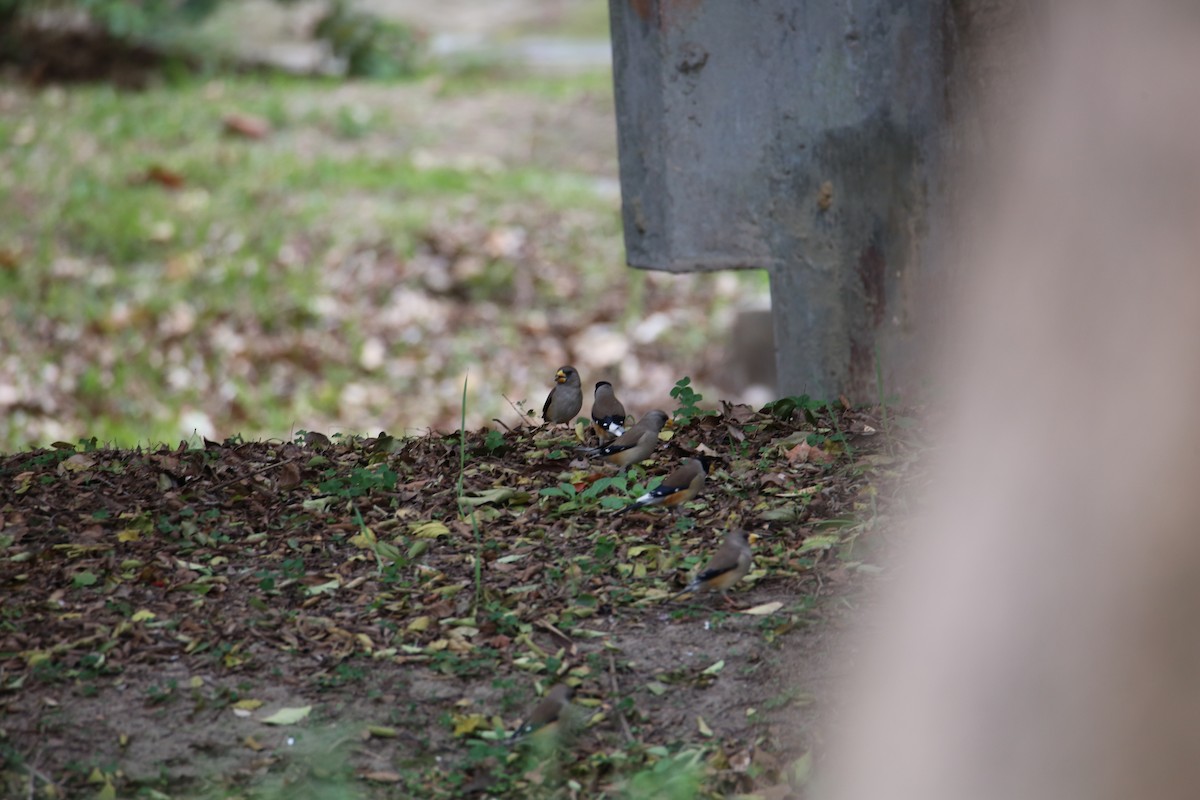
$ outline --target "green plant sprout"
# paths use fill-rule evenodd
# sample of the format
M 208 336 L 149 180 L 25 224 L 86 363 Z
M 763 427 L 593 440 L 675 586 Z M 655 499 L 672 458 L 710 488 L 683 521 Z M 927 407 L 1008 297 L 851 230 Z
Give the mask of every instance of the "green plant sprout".
M 716 410 L 699 408 L 698 404 L 704 397 L 691 388 L 691 378 L 686 376 L 676 382 L 669 395 L 677 401 L 678 406 L 674 413 L 673 418 L 676 424 L 681 426 L 689 424 L 695 418 L 701 416 L 712 416 L 717 414 Z

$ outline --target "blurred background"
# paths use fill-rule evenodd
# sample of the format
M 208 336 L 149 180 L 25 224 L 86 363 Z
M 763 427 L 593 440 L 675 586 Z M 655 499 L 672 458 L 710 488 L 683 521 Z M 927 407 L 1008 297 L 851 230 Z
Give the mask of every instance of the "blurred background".
M 629 270 L 624 264 L 606 1 L 595 0 L 364 0 L 357 2 L 246 0 L 0 0 L 0 451 L 92 437 L 124 446 L 200 436 L 291 439 L 297 430 L 397 435 L 458 428 L 464 377 L 469 374 L 465 422 L 475 428 L 497 417 L 514 426 L 519 408 L 539 412 L 558 365 L 575 363 L 586 383 L 612 379 L 631 412 L 676 405 L 667 392 L 683 376 L 712 404 L 718 399 L 770 400 L 773 363 L 765 272 L 666 275 Z

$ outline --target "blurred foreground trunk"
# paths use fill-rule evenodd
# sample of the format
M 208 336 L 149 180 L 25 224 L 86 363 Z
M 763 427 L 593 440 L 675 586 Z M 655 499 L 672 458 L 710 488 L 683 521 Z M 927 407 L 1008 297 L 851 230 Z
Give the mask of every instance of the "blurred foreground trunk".
M 884 599 L 874 641 L 859 650 L 866 672 L 848 693 L 856 699 L 823 798 L 943 800 L 1194 797 L 1200 782 L 1200 630 L 1194 619 L 1200 600 L 1200 429 L 1195 404 L 1200 388 L 1200 80 L 1200 16 L 1186 4 L 1159 2 L 1057 4 L 1032 26 L 1021 54 L 1033 79 L 1008 94 L 1004 127 L 986 131 L 995 160 L 962 174 L 961 271 L 966 277 L 945 385 L 956 405 L 928 515 L 916 522 L 914 547 Z

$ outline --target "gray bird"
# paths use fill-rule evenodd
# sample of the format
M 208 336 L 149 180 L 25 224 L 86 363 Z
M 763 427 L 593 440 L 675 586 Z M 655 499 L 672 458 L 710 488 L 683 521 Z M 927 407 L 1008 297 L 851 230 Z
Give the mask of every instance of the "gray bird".
M 529 715 L 513 733 L 513 739 L 521 738 L 556 725 L 569 704 L 573 691 L 570 686 L 560 683 L 549 690 Z
M 568 365 L 558 369 L 555 378 L 555 385 L 547 397 L 543 409 L 542 417 L 545 422 L 556 424 L 571 423 L 582 408 L 583 398 L 580 377 L 576 369 Z
M 593 448 L 578 448 L 590 456 L 599 457 L 624 469 L 649 457 L 658 445 L 658 435 L 668 420 L 668 415 L 660 410 L 654 410 L 647 413 L 644 417 L 609 444 Z
M 601 381 L 595 384 L 593 405 L 591 411 L 591 417 L 593 421 L 593 427 L 602 442 L 607 442 L 624 434 L 625 428 L 626 413 L 623 404 L 616 398 L 612 383 L 605 381 Z
M 725 541 L 701 572 L 697 574 L 686 587 L 670 599 L 675 599 L 688 592 L 696 593 L 703 592 L 720 591 L 726 603 L 730 604 L 727 594 L 728 590 L 749 572 L 753 559 L 750 543 L 745 532 L 739 529 L 729 533 Z
M 712 460 L 709 456 L 699 455 L 694 458 L 685 458 L 679 467 L 673 471 L 656 487 L 637 498 L 634 503 L 616 512 L 620 514 L 644 507 L 659 505 L 674 508 L 693 499 L 702 491 Z

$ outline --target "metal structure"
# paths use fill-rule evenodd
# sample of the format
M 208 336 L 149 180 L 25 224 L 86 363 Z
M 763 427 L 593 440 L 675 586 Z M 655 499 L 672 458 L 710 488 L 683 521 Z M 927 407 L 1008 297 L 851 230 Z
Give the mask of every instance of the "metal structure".
M 937 0 L 859 0 L 835 3 L 812 0 L 610 0 L 626 257 L 632 267 L 676 272 L 754 268 L 769 269 L 780 394 L 878 399 L 877 370 L 890 394 L 910 389 L 917 354 L 915 284 L 926 271 L 931 199 L 937 193 L 936 144 L 943 114 L 942 4 Z

